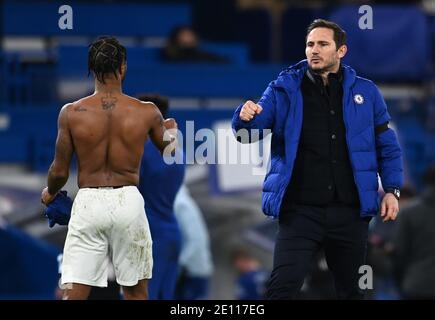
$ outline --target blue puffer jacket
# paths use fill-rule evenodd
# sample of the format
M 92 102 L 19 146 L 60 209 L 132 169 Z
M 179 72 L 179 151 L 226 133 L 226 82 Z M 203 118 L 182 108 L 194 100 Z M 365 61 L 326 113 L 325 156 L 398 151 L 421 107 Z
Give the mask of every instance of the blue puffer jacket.
M 360 211 L 362 217 L 377 215 L 379 208 L 378 183 L 378 172 L 384 189 L 393 187 L 400 188 L 403 183 L 403 168 L 402 153 L 393 129 L 388 129 L 376 135 L 375 127 L 390 121 L 385 102 L 377 86 L 371 81 L 357 76 L 354 70 L 348 66 L 343 65 L 344 74 L 343 89 L 343 114 L 346 131 L 346 139 L 355 181 L 359 196 L 361 206 Z M 282 201 L 286 188 L 290 181 L 300 138 L 303 114 L 303 101 L 300 87 L 304 75 L 308 67 L 307 61 L 303 60 L 297 64 L 286 69 L 280 73 L 277 79 L 271 82 L 258 103 L 262 106 L 263 111 L 248 122 L 241 120 L 239 115 L 242 105 L 238 107 L 233 116 L 232 125 L 234 130 L 245 129 L 271 129 L 272 134 L 270 169 L 265 178 L 263 186 L 263 210 L 266 215 L 278 218 Z

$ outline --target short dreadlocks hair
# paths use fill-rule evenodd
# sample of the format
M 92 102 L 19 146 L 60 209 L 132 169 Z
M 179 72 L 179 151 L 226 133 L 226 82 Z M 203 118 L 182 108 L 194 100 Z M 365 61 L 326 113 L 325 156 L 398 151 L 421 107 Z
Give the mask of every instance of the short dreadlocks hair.
M 122 65 L 126 63 L 127 56 L 125 47 L 121 45 L 117 39 L 113 37 L 104 36 L 97 39 L 97 40 L 90 44 L 88 52 L 88 77 L 92 70 L 98 81 L 103 83 L 106 75 L 113 73 L 117 79 L 117 72 L 121 72 Z

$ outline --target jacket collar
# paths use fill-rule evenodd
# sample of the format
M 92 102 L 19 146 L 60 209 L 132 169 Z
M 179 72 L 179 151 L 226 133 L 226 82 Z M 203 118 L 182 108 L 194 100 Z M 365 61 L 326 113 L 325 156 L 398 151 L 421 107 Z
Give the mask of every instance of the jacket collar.
M 296 64 L 289 67 L 283 70 L 279 75 L 274 85 L 285 89 L 289 92 L 293 92 L 299 89 L 303 78 L 308 69 L 308 63 L 306 59 L 304 59 Z M 356 79 L 356 74 L 355 70 L 345 64 L 341 64 L 343 75 L 343 82 L 342 80 L 344 90 L 348 90 L 354 83 Z
M 308 68 L 306 72 L 307 77 L 315 84 L 320 86 L 323 85 L 323 81 L 321 76 L 314 72 L 312 69 Z M 343 68 L 341 64 L 337 73 L 329 73 L 328 78 L 331 79 L 336 78 L 341 84 L 343 80 Z

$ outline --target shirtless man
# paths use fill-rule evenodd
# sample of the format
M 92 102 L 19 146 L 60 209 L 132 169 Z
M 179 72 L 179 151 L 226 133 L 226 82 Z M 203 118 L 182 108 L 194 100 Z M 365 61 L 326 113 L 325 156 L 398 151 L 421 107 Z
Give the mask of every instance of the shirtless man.
M 50 203 L 68 180 L 71 157 L 75 151 L 78 163 L 78 185 L 80 189 L 74 201 L 65 244 L 62 267 L 62 284 L 67 284 L 64 293 L 64 299 L 87 299 L 92 286 L 107 287 L 107 264 L 110 258 L 114 266 L 117 281 L 123 288 L 124 298 L 129 299 L 148 299 L 148 281 L 151 277 L 152 263 L 152 243 L 148 223 L 144 209 L 144 200 L 136 187 L 139 182 L 139 171 L 144 144 L 149 136 L 160 152 L 173 152 L 176 144 L 175 136 L 169 135 L 169 140 L 165 134 L 166 130 L 176 128 L 176 122 L 172 119 L 164 120 L 159 110 L 154 104 L 137 100 L 122 93 L 122 82 L 126 73 L 126 50 L 115 38 L 103 37 L 91 44 L 88 55 L 88 68 L 95 78 L 95 94 L 64 106 L 59 113 L 55 158 L 48 172 L 48 186 L 42 191 L 42 201 L 46 204 Z

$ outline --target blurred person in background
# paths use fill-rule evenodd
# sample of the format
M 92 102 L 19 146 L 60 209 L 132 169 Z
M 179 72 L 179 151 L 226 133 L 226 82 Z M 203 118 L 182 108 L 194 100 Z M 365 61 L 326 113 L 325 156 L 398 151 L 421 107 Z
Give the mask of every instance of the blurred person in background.
M 365 265 L 369 220 L 380 212 L 384 222 L 394 220 L 398 214 L 400 192 L 403 182 L 402 152 L 394 132 L 388 125 L 390 119 L 385 102 L 377 86 L 369 80 L 358 77 L 352 68 L 340 63 L 347 51 L 345 31 L 334 22 L 318 19 L 309 24 L 306 39 L 306 59 L 282 71 L 277 79 L 270 83 L 258 103 L 248 101 L 238 107 L 233 116 L 233 125 L 238 141 L 246 143 L 254 142 L 250 135 L 254 129 L 270 129 L 273 134 L 272 140 L 270 169 L 265 178 L 263 189 L 263 210 L 265 214 L 279 219 L 279 229 L 275 246 L 273 270 L 269 281 L 267 295 L 268 299 L 293 299 L 297 297 L 312 261 L 320 248 L 324 249 L 328 266 L 333 275 L 337 297 L 341 299 L 364 299 L 364 291 L 358 286 L 360 266 Z M 386 194 L 379 206 L 378 183 L 378 172 Z
M 74 152 L 77 157 L 79 190 L 74 200 L 63 253 L 61 285 L 66 285 L 64 291 L 64 299 L 87 299 L 92 287 L 107 287 L 107 261 L 111 261 L 114 266 L 117 281 L 122 287 L 125 299 L 148 299 L 147 289 L 152 270 L 152 241 L 147 219 L 144 210 L 143 199 L 137 188 L 139 181 L 139 172 L 144 144 L 149 136 L 162 155 L 165 151 L 172 152 L 176 142 L 176 136 L 170 136 L 170 141 L 165 141 L 164 136 L 167 129 L 177 127 L 173 119 L 165 121 L 157 107 L 153 104 L 139 101 L 122 93 L 122 85 L 127 69 L 127 51 L 114 37 L 100 37 L 89 46 L 88 57 L 88 69 L 95 79 L 95 94 L 67 104 L 60 111 L 58 122 L 58 134 L 55 149 L 55 158 L 48 171 L 48 185 L 42 192 L 42 202 L 47 205 L 56 198 L 58 193 L 68 180 L 71 159 Z
M 199 37 L 192 27 L 188 26 L 179 26 L 172 31 L 165 47 L 162 52 L 162 57 L 163 61 L 173 63 L 196 63 L 200 62 L 221 63 L 228 63 L 229 61 L 225 58 L 212 53 L 207 52 L 201 49 Z
M 152 143 L 147 142 L 144 147 L 144 153 L 141 164 L 139 190 L 145 201 L 145 209 L 149 223 L 153 242 L 153 276 L 149 284 L 149 296 L 150 300 L 170 300 L 174 299 L 176 283 L 179 271 L 179 258 L 181 250 L 181 245 L 182 237 L 178 223 L 174 213 L 174 201 L 177 193 L 182 185 L 184 178 L 185 168 L 184 164 L 175 164 L 168 165 L 161 156 L 159 151 Z M 154 103 L 159 109 L 164 118 L 166 117 L 169 109 L 169 102 L 167 98 L 163 96 L 152 94 L 143 94 L 138 97 L 141 101 L 146 101 Z M 177 154 L 182 157 L 182 151 L 177 149 Z
M 180 189 L 175 199 L 174 210 L 182 235 L 182 247 L 179 261 L 180 269 L 180 273 L 177 284 L 176 299 L 185 300 L 200 300 L 207 299 L 209 290 L 211 276 L 213 272 L 213 264 L 210 249 L 210 243 L 208 230 L 200 209 L 190 194 L 187 186 L 183 185 Z
M 395 232 L 393 242 L 393 266 L 394 274 L 403 299 L 435 299 L 435 165 L 431 165 L 425 174 L 424 179 L 425 186 L 421 195 L 406 208 L 401 211 L 395 227 Z
M 397 286 L 393 274 L 392 263 L 393 241 L 393 234 L 397 224 L 397 220 L 387 224 L 382 222 L 382 218 L 378 214 L 371 222 L 369 228 L 368 247 L 367 264 L 373 268 L 374 284 L 373 290 L 370 293 L 370 298 L 377 300 L 395 300 L 400 298 Z M 416 194 L 413 188 L 405 184 L 401 191 L 400 202 L 402 211 L 412 202 Z
M 253 256 L 246 248 L 236 248 L 232 254 L 232 261 L 234 266 L 238 273 L 236 288 L 236 300 L 261 300 L 265 299 L 266 287 L 266 283 L 270 273 L 262 267 L 258 259 Z

